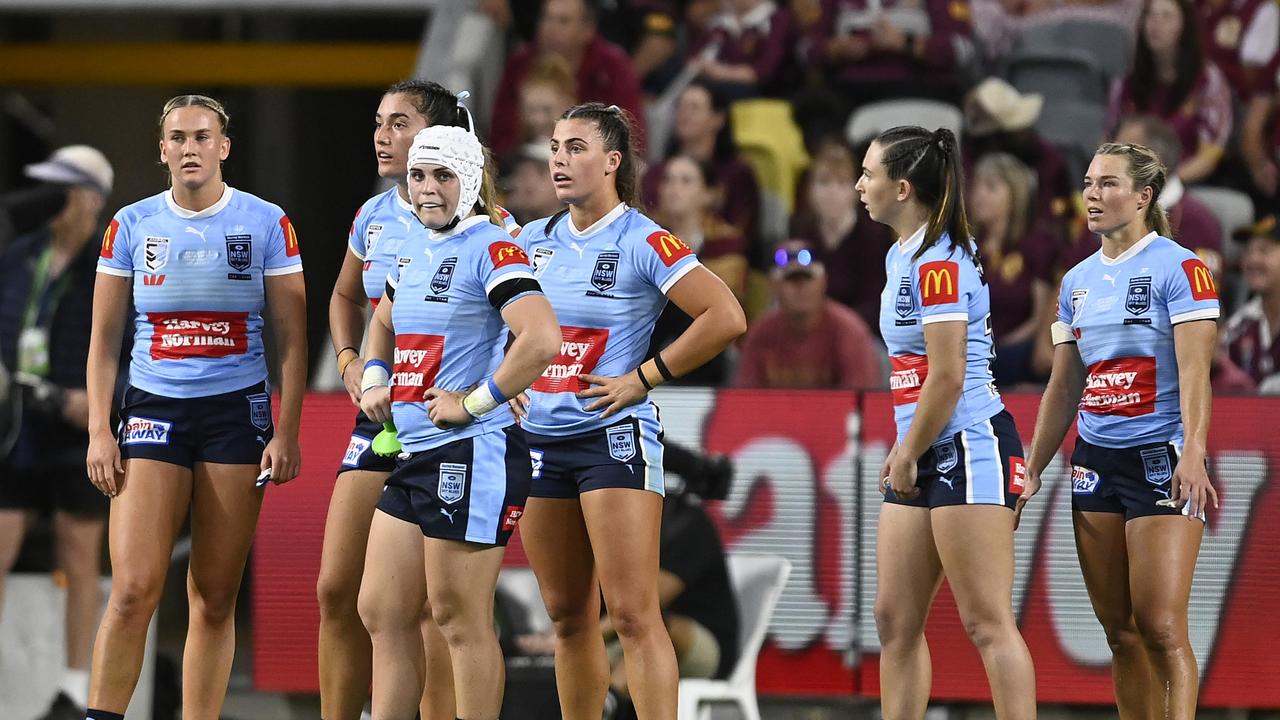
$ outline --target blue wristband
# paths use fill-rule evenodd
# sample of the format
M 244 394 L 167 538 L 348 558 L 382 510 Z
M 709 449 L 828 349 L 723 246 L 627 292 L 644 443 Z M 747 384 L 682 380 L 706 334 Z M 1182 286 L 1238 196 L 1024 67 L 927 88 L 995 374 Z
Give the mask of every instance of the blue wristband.
M 500 404 L 508 402 L 509 398 L 504 395 L 496 384 L 496 383 L 491 375 L 490 377 L 486 379 L 486 386 L 494 400 Z
M 374 367 L 380 367 L 387 371 L 389 375 L 391 372 L 391 367 L 384 361 L 375 358 L 366 360 L 365 364 L 365 368 Z

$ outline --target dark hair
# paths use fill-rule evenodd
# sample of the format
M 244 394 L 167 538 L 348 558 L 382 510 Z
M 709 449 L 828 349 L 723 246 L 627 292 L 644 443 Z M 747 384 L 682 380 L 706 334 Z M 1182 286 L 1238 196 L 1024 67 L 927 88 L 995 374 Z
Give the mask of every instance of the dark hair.
M 560 120 L 579 119 L 594 122 L 601 138 L 606 152 L 618 151 L 623 156 L 615 175 L 615 187 L 620 199 L 630 207 L 642 209 L 638 174 L 640 162 L 638 152 L 633 141 L 635 123 L 629 112 L 618 107 L 597 102 L 578 104 L 561 114 Z
M 714 85 L 699 78 L 690 82 L 680 93 L 682 95 L 692 89 L 700 89 L 708 95 L 712 112 L 723 115 L 724 121 L 715 138 L 712 159 L 718 162 L 723 162 L 736 156 L 736 147 L 733 140 L 733 135 L 731 115 L 729 111 L 730 105 L 728 97 Z M 664 157 L 669 158 L 680 152 L 679 141 L 673 133 L 670 138 Z
M 1189 95 L 1204 65 L 1204 55 L 1196 25 L 1197 15 L 1188 0 L 1171 0 L 1178 6 L 1183 21 L 1175 61 L 1175 78 L 1162 108 L 1152 108 L 1152 95 L 1158 83 L 1153 53 L 1146 39 L 1143 27 L 1153 0 L 1145 0 L 1138 26 L 1133 69 L 1127 82 L 1137 109 L 1145 112 L 1170 113 L 1182 105 Z
M 667 163 L 677 159 L 683 159 L 688 161 L 695 166 L 704 184 L 709 190 L 719 186 L 719 174 L 715 166 L 710 162 L 701 160 L 691 155 L 678 153 L 667 159 Z
M 977 260 L 970 246 L 972 232 L 965 209 L 961 158 L 957 141 L 953 131 L 943 128 L 933 131 L 917 126 L 899 126 L 882 132 L 875 140 L 882 150 L 881 161 L 890 180 L 908 180 L 920 202 L 931 210 L 921 247 L 913 257 L 918 258 L 940 238 L 944 231 L 949 235 L 952 249 L 958 249 Z
M 1133 184 L 1133 189 L 1139 191 L 1149 186 L 1153 189 L 1152 197 L 1147 207 L 1144 222 L 1148 228 L 1156 231 L 1158 235 L 1172 239 L 1173 235 L 1166 211 L 1160 206 L 1158 199 L 1167 182 L 1167 169 L 1155 152 L 1146 146 L 1134 144 L 1105 143 L 1098 148 L 1096 155 L 1110 155 L 1127 157 L 1129 164 L 1127 173 Z
M 1128 117 L 1121 121 L 1117 133 L 1124 128 L 1130 126 L 1136 127 L 1142 133 L 1143 143 L 1153 151 L 1167 168 L 1176 166 L 1180 163 L 1182 151 L 1181 143 L 1176 134 L 1168 124 L 1160 118 L 1150 115 L 1138 115 Z
M 222 134 L 228 136 L 230 116 L 219 101 L 209 96 L 194 94 L 187 94 L 173 97 L 166 102 L 159 117 L 158 126 L 162 137 L 164 132 L 164 123 L 167 117 L 173 110 L 183 107 L 200 107 L 212 112 L 217 116 Z
M 469 124 L 466 111 L 459 105 L 458 97 L 438 83 L 431 81 L 410 79 L 397 82 L 386 89 L 383 95 L 401 94 L 406 95 L 416 110 L 423 115 L 429 125 L 452 126 L 462 127 L 474 130 Z

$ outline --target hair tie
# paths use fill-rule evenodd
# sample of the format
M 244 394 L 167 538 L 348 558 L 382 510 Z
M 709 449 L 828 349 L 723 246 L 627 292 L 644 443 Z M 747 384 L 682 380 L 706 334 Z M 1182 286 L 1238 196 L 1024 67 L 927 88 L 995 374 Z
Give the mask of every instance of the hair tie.
M 615 103 L 607 107 L 606 111 L 614 113 L 621 115 L 621 109 Z
M 470 92 L 466 90 L 462 90 L 456 94 L 456 101 L 457 107 L 466 116 L 467 122 L 467 130 L 473 134 L 475 131 L 474 121 L 469 109 L 463 101 L 470 97 Z

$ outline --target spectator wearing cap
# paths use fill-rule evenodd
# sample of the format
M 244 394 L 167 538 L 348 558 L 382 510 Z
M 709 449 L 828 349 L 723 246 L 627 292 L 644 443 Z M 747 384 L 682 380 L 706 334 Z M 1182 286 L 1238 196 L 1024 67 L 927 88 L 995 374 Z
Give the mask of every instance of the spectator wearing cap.
M 731 100 L 764 95 L 786 94 L 795 39 L 792 19 L 788 10 L 769 0 L 723 0 L 721 12 L 713 17 L 689 49 L 688 61 L 699 69 L 700 77 L 715 86 Z
M 828 82 L 862 103 L 908 94 L 935 97 L 953 102 L 959 99 L 963 72 L 977 58 L 972 38 L 970 3 L 962 0 L 823 0 L 821 18 L 814 26 L 806 45 L 809 63 L 822 69 Z
M 1037 223 L 1045 227 L 1063 227 L 1072 213 L 1072 202 L 1078 183 L 1070 174 L 1066 161 L 1058 148 L 1040 135 L 1035 127 L 1043 106 L 1043 97 L 1038 94 L 1022 94 L 1001 78 L 990 77 L 981 82 L 968 93 L 964 102 L 964 145 L 962 158 L 966 166 L 966 174 L 971 176 L 973 163 L 984 155 L 995 152 L 1011 154 L 1032 169 L 1036 182 L 1035 206 L 1038 216 Z
M 855 312 L 826 296 L 826 273 L 823 264 L 816 259 L 812 244 L 792 239 L 782 244 L 775 253 L 775 266 L 771 272 L 777 306 L 760 317 L 748 330 L 734 384 L 739 387 L 758 388 L 797 388 L 872 389 L 885 387 L 885 372 L 881 362 L 881 347 L 864 322 Z
M 643 128 L 642 98 L 640 85 L 627 55 L 622 49 L 606 40 L 597 32 L 594 0 L 546 0 L 542 5 L 534 41 L 512 52 L 509 56 L 497 91 L 489 135 L 491 151 L 501 158 L 520 142 L 519 98 L 522 86 L 535 58 L 546 52 L 561 56 L 572 69 L 576 83 L 578 101 L 615 104 L 631 113 L 639 128 Z
M 67 202 L 45 225 L 17 239 L 0 257 L 0 359 L 13 377 L 12 393 L 21 400 L 21 414 L 12 448 L 0 456 L 0 596 L 4 578 L 12 567 L 31 517 L 39 513 L 52 512 L 58 562 L 67 579 L 65 662 L 57 697 L 47 718 L 84 717 L 92 646 L 100 602 L 100 567 L 101 547 L 109 501 L 90 484 L 86 474 L 88 405 L 85 387 L 92 301 L 96 274 L 96 239 L 103 230 L 101 214 L 113 184 L 113 168 L 100 151 L 82 144 L 57 149 L 46 161 L 26 167 L 28 177 L 65 188 Z M 0 451 L 9 445 L 0 438 Z
M 880 292 L 885 282 L 885 255 L 895 242 L 887 226 L 871 221 L 866 215 L 865 207 L 858 199 L 855 184 L 860 173 L 852 151 L 842 140 L 831 139 L 822 143 L 816 151 L 803 186 L 797 213 L 793 218 L 791 236 L 811 240 L 814 257 L 831 271 L 827 276 L 827 296 L 855 311 L 875 337 L 879 337 Z
M 1257 385 L 1257 391 L 1266 394 L 1280 394 L 1280 229 L 1275 215 L 1268 215 L 1252 225 L 1241 228 L 1233 233 L 1233 240 L 1244 244 L 1241 266 L 1244 282 L 1254 297 L 1230 317 L 1226 324 L 1223 340 L 1230 361 L 1250 376 Z
M 1223 277 L 1223 232 L 1219 223 L 1207 206 L 1188 193 L 1181 179 L 1171 174 L 1156 201 L 1167 213 L 1175 241 L 1196 253 L 1216 277 Z M 1154 151 L 1167 168 L 1177 167 L 1181 157 L 1181 147 L 1172 129 L 1158 117 L 1147 115 L 1127 118 L 1117 131 L 1114 142 L 1144 145 Z M 1098 249 L 1097 236 L 1084 229 L 1067 250 L 1063 268 L 1073 267 Z

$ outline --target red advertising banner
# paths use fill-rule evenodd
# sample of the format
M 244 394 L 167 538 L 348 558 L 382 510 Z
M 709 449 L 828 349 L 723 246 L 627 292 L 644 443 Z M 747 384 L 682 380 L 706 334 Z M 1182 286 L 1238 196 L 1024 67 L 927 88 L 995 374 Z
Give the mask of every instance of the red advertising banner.
M 737 471 L 727 500 L 708 504 L 730 552 L 775 553 L 789 558 L 794 569 L 777 607 L 759 664 L 758 682 L 761 693 L 812 696 L 877 695 L 878 647 L 872 610 L 875 593 L 875 534 L 880 504 L 877 473 L 894 435 L 890 394 L 666 389 L 655 392 L 669 441 L 733 456 Z M 1209 448 L 1222 507 L 1210 515 L 1191 598 L 1191 638 L 1202 675 L 1201 704 L 1210 707 L 1280 708 L 1280 656 L 1273 652 L 1280 638 L 1280 489 L 1269 481 L 1280 456 L 1280 436 L 1269 426 L 1280 401 L 1257 398 L 1218 398 Z M 302 477 L 267 492 L 253 555 L 255 685 L 264 690 L 315 693 L 318 620 L 315 591 L 324 521 L 335 471 L 346 448 L 354 412 L 345 395 L 309 395 L 304 406 Z M 1015 608 L 1036 664 L 1041 702 L 1104 704 L 1113 703 L 1107 646 L 1084 589 L 1074 549 L 1070 518 L 1069 441 L 1044 476 L 1044 488 L 1027 510 L 1015 539 Z M 989 701 L 982 664 L 962 629 L 952 598 L 944 585 L 932 612 L 927 632 L 934 664 L 933 696 L 940 701 Z M 1026 443 L 1030 438 L 1038 396 L 1005 397 Z M 507 565 L 525 563 L 517 536 L 507 551 Z

